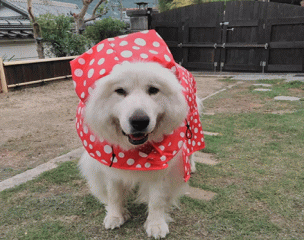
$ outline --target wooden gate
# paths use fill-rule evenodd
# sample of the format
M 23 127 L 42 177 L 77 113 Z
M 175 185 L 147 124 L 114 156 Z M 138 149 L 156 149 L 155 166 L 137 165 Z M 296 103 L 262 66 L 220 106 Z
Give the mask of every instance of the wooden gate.
M 232 2 L 215 2 L 189 6 L 153 15 L 152 20 L 152 26 L 164 39 L 167 43 L 176 61 L 180 63 L 187 68 L 211 71 L 211 70 L 224 71 L 293 71 L 304 72 L 304 8 L 297 6 L 284 4 L 252 1 L 234 1 Z

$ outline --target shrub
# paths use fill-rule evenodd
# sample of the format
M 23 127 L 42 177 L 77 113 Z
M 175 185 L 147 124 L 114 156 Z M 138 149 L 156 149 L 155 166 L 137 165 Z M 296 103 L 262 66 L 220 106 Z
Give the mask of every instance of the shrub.
M 171 5 L 173 0 L 159 0 L 159 7 L 158 5 L 160 12 L 162 12 L 167 11 L 171 9 Z
M 115 37 L 122 34 L 126 33 L 127 29 L 127 25 L 123 22 L 119 20 L 110 18 L 104 18 L 104 19 L 96 21 L 93 25 L 87 26 L 85 30 L 84 35 L 95 44 L 96 44 L 102 40 L 107 39 L 105 38 Z
M 73 17 L 62 15 L 57 16 L 50 14 L 46 14 L 38 17 L 37 20 L 41 28 L 43 41 L 47 46 L 45 49 L 45 54 L 49 56 L 53 56 L 60 57 L 78 55 L 86 51 L 88 44 L 88 40 L 84 36 L 76 34 L 72 32 L 73 22 Z

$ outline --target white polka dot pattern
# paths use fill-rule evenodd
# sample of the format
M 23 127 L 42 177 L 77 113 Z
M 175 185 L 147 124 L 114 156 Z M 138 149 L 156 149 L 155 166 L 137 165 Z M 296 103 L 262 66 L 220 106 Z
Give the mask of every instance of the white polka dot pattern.
M 135 160 L 133 159 L 128 159 L 127 162 L 128 165 L 130 166 L 134 164 L 135 162 Z
M 71 66 L 75 90 L 81 100 L 77 109 L 76 122 L 76 126 L 78 134 L 85 148 L 91 156 L 106 165 L 117 168 L 132 170 L 156 170 L 163 169 L 168 167 L 168 162 L 180 151 L 182 151 L 185 171 L 184 178 L 186 182 L 190 176 L 190 166 L 189 157 L 193 152 L 201 149 L 205 146 L 203 133 L 197 108 L 196 97 L 196 84 L 191 73 L 182 67 L 176 64 L 169 49 L 163 40 L 154 30 L 149 30 L 104 40 L 71 62 Z M 165 136 L 157 142 L 146 145 L 138 149 L 128 151 L 124 151 L 118 147 L 114 147 L 105 140 L 97 137 L 87 126 L 83 125 L 83 115 L 85 107 L 84 103 L 87 97 L 92 93 L 95 81 L 109 74 L 115 65 L 128 61 L 137 61 L 153 61 L 158 62 L 173 72 L 180 81 L 185 90 L 183 92 L 186 100 L 189 106 L 189 113 L 185 122 L 177 129 L 169 135 Z
M 105 58 L 101 58 L 98 62 L 98 65 L 102 65 L 105 61 Z
M 152 60 L 161 63 L 166 67 L 173 70 L 176 69 L 176 64 L 167 46 L 163 40 L 153 29 L 149 31 L 144 31 L 136 33 L 117 37 L 104 40 L 71 62 L 72 73 L 75 84 L 75 88 L 76 92 L 82 101 L 85 101 L 89 95 L 88 90 L 93 87 L 94 82 L 102 76 L 106 76 L 111 72 L 114 65 L 118 63 L 121 63 L 126 60 L 132 59 L 132 61 L 141 60 L 147 61 Z M 83 77 L 88 78 L 86 86 L 80 86 L 77 82 L 83 82 Z
M 94 73 L 94 69 L 90 69 L 88 73 L 88 78 L 91 78 L 92 77 Z
M 84 72 L 80 69 L 77 69 L 74 71 L 74 75 L 77 77 L 82 77 L 83 73 Z
M 122 52 L 121 51 L 121 56 L 125 58 L 127 58 L 132 57 L 133 53 L 131 51 L 127 50 L 126 50 Z
M 85 64 L 85 60 L 83 58 L 79 58 L 78 60 L 79 64 L 84 65 Z
M 146 41 L 144 39 L 140 38 L 136 38 L 134 42 L 136 42 L 134 43 L 140 46 L 145 46 L 146 45 Z
M 100 52 L 104 47 L 104 43 L 100 43 L 102 44 L 97 45 L 97 52 Z

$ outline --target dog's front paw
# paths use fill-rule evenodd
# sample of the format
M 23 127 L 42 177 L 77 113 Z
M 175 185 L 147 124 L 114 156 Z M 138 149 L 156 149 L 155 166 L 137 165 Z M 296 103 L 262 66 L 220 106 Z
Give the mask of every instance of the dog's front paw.
M 148 237 L 153 237 L 156 239 L 165 238 L 169 231 L 168 225 L 165 220 L 161 221 L 154 222 L 146 220 L 145 227 Z
M 118 228 L 126 222 L 130 217 L 130 213 L 126 210 L 121 216 L 116 216 L 109 214 L 107 214 L 104 220 L 104 225 L 106 229 L 111 229 Z

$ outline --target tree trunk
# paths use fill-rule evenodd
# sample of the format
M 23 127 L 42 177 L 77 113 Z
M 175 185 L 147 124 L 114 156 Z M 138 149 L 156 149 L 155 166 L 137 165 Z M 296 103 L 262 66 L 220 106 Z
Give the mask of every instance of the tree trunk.
M 32 0 L 28 0 L 27 3 L 28 4 L 27 7 L 30 19 L 32 21 L 33 25 L 33 29 L 34 37 L 36 41 L 37 47 L 37 51 L 39 59 L 43 59 L 45 58 L 44 53 L 43 42 L 42 44 L 41 30 L 39 25 L 36 21 L 32 11 Z
M 96 16 L 96 12 L 98 8 L 102 3 L 106 2 L 106 0 L 99 0 L 94 9 L 92 15 L 92 17 L 88 19 L 84 19 L 86 13 L 89 7 L 89 5 L 95 0 L 82 0 L 83 4 L 83 6 L 79 14 L 73 14 L 74 19 L 76 27 L 75 25 L 75 28 L 76 34 L 79 34 L 81 30 L 86 22 L 94 20 L 99 17 L 107 13 L 107 9 L 104 10 L 101 14 L 97 15 Z
M 91 2 L 93 2 L 93 0 L 83 0 L 83 6 L 80 12 L 81 13 L 75 14 L 73 14 L 74 19 L 76 27 L 75 25 L 75 29 L 77 35 L 78 34 L 80 33 L 80 29 L 83 27 L 84 23 L 84 17 L 86 13 Z

